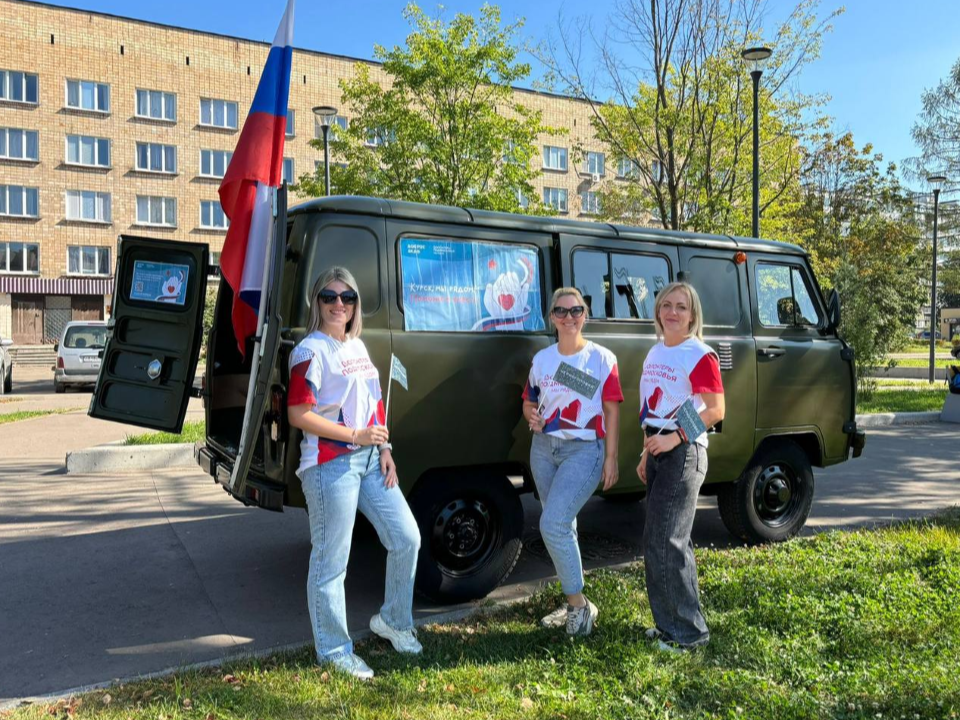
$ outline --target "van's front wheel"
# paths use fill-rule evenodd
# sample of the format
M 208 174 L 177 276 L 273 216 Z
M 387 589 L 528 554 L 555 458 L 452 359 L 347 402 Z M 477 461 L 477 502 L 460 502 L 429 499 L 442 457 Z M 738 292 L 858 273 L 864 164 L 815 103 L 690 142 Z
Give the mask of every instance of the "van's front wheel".
M 801 447 L 789 440 L 775 440 L 761 447 L 739 479 L 718 489 L 718 504 L 723 522 L 732 535 L 751 543 L 782 541 L 794 536 L 801 530 L 810 512 L 814 495 L 814 478 L 809 457 Z
M 514 568 L 522 549 L 523 511 L 519 496 L 505 476 L 438 474 L 425 479 L 416 489 L 410 499 L 410 506 L 420 528 L 422 545 L 419 557 L 416 584 L 417 591 L 434 601 L 452 603 L 484 597 L 504 580 Z

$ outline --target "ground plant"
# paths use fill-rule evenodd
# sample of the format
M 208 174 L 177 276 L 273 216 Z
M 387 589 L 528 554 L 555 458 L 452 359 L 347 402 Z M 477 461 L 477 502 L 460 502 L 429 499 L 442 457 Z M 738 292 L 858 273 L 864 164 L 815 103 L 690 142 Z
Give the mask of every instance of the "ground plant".
M 941 411 L 948 391 L 942 382 L 930 388 L 916 388 L 896 389 L 882 386 L 858 396 L 857 413 L 920 412 Z
M 541 629 L 536 619 L 561 601 L 560 588 L 553 584 L 528 601 L 449 625 L 428 625 L 419 632 L 426 652 L 416 659 L 397 655 L 380 640 L 362 642 L 357 649 L 379 673 L 371 684 L 350 680 L 313 664 L 310 650 L 232 663 L 221 668 L 180 672 L 162 679 L 135 682 L 56 703 L 44 703 L 7 713 L 11 720 L 57 717 L 117 719 L 219 718 L 405 718 L 612 718 L 802 719 L 955 718 L 960 711 L 960 510 L 955 508 L 933 519 L 848 533 L 831 532 L 771 546 L 697 550 L 704 609 L 711 625 L 712 641 L 705 649 L 685 655 L 665 654 L 644 640 L 643 630 L 651 624 L 642 563 L 590 574 L 586 590 L 603 610 L 594 635 L 571 642 L 561 631 Z
M 44 416 L 54 414 L 60 414 L 69 410 L 32 410 L 30 411 L 19 411 L 7 413 L 0 413 L 0 425 Z
M 124 445 L 145 445 L 187 443 L 193 443 L 206 439 L 205 421 L 189 421 L 184 423 L 183 431 L 179 434 L 164 432 L 157 432 L 129 435 L 124 440 Z

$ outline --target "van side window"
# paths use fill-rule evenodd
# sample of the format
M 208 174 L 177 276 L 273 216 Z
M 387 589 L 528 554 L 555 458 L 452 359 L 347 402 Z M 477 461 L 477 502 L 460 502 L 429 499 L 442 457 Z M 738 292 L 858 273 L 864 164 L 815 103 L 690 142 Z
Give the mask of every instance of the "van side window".
M 770 327 L 796 326 L 807 327 L 818 327 L 821 323 L 820 314 L 813 300 L 803 271 L 795 266 L 764 264 L 756 265 L 758 312 L 761 324 Z
M 741 317 L 741 300 L 738 268 L 733 261 L 725 258 L 698 256 L 691 258 L 687 264 L 687 279 L 696 289 L 701 298 L 704 326 L 735 327 L 739 325 Z
M 605 319 L 609 318 L 643 320 L 652 320 L 656 294 L 670 282 L 669 266 L 665 258 L 651 255 L 616 253 L 578 249 L 573 254 L 573 282 L 583 295 L 588 305 L 591 319 Z M 614 279 L 611 288 L 611 275 Z
M 317 277 L 329 267 L 340 266 L 347 268 L 357 280 L 364 316 L 374 315 L 380 307 L 381 297 L 379 251 L 379 243 L 377 238 L 368 228 L 340 225 L 330 225 L 324 227 L 316 247 L 320 248 L 314 260 L 306 292 L 310 292 Z

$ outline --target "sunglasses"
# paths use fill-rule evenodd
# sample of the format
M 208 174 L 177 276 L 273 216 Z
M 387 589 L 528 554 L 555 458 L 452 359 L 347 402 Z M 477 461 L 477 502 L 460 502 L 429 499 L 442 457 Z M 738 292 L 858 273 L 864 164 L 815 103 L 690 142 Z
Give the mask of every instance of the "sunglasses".
M 358 300 L 358 292 L 349 290 L 338 293 L 332 290 L 325 289 L 320 291 L 318 296 L 322 303 L 327 305 L 334 304 L 339 297 L 343 305 L 355 305 Z
M 553 308 L 552 313 L 555 317 L 562 319 L 567 317 L 568 313 L 572 318 L 578 318 L 584 315 L 585 309 L 584 305 L 578 305 L 569 308 L 557 306 Z

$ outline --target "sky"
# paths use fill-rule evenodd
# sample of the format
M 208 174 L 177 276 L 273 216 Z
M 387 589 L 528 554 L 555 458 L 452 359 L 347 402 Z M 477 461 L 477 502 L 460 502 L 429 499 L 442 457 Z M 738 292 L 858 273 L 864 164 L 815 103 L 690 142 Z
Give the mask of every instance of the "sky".
M 851 131 L 859 145 L 869 142 L 888 161 L 899 162 L 918 153 L 909 133 L 920 111 L 922 91 L 935 87 L 960 57 L 960 33 L 956 33 L 958 0 L 846 0 L 844 13 L 833 22 L 833 30 L 826 36 L 821 58 L 804 69 L 795 86 L 803 93 L 825 93 L 831 97 L 826 109 L 837 131 Z M 336 2 L 297 0 L 294 42 L 297 47 L 372 60 L 374 45 L 402 45 L 410 29 L 402 14 L 404 0 Z M 161 4 L 123 0 L 46 0 L 52 4 L 109 13 L 188 28 L 271 42 L 286 0 L 165 0 Z M 590 0 L 586 15 L 581 4 L 545 2 L 541 0 L 503 0 L 499 3 L 505 22 L 524 17 L 523 39 L 535 43 L 557 33 L 559 12 L 568 18 L 582 17 L 601 30 L 618 0 Z M 798 0 L 768 0 L 768 33 L 771 38 L 776 24 L 792 9 Z M 450 0 L 442 5 L 448 19 L 458 12 L 477 13 L 482 0 Z M 821 0 L 819 13 L 825 15 L 841 6 L 841 2 Z M 439 12 L 437 3 L 421 0 L 420 6 L 431 15 Z M 532 80 L 543 73 L 535 62 Z

